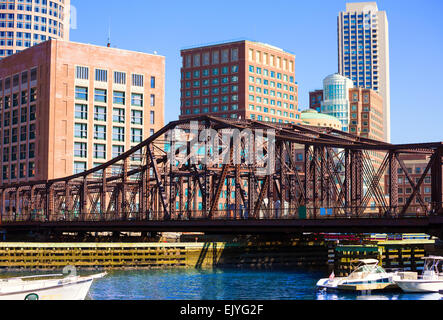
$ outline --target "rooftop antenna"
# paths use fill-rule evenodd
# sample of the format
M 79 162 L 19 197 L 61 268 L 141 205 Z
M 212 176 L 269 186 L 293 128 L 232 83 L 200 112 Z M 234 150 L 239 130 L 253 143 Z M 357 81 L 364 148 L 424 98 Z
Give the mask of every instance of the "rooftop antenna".
M 109 47 L 107 48 L 111 47 L 111 17 L 109 17 L 108 35 L 107 47 Z

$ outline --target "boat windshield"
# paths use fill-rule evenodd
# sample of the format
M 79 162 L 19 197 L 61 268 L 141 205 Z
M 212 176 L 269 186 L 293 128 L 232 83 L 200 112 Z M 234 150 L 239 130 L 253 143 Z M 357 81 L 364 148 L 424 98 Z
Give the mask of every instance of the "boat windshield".
M 383 274 L 387 272 L 381 267 L 375 264 L 363 264 L 355 269 L 350 276 L 354 276 L 358 274 Z

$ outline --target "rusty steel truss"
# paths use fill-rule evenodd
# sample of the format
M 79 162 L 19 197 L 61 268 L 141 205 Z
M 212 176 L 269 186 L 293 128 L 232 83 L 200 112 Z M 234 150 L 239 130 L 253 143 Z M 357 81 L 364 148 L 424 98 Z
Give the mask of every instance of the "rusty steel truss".
M 220 151 L 229 150 L 225 155 L 228 160 L 224 163 L 204 163 L 192 164 L 190 159 L 201 156 L 186 143 L 184 161 L 171 161 L 171 147 L 167 139 L 171 130 L 180 129 L 192 140 L 191 121 L 185 120 L 172 122 L 161 130 L 139 145 L 107 163 L 88 171 L 68 177 L 52 180 L 0 186 L 0 208 L 2 225 L 20 222 L 117 222 L 211 220 L 329 219 L 334 218 L 405 218 L 411 213 L 442 215 L 442 167 L 443 143 L 394 145 L 359 137 L 330 128 L 321 128 L 290 124 L 267 123 L 248 120 L 228 120 L 207 116 L 193 119 L 198 122 L 198 133 L 210 128 L 220 135 Z M 260 146 L 245 139 L 231 139 L 222 141 L 220 134 L 226 130 L 255 133 L 259 130 L 275 133 L 275 144 L 264 143 L 263 157 L 267 156 L 275 170 L 269 174 L 259 174 L 257 170 L 262 164 L 250 163 L 243 160 Z M 401 158 L 402 154 L 423 154 L 427 156 L 428 164 L 419 181 L 411 179 Z M 398 203 L 398 180 L 397 173 L 399 168 L 403 169 L 414 192 L 404 204 Z M 420 191 L 424 181 L 430 177 L 432 184 L 432 201 L 426 203 Z M 384 190 L 384 176 L 389 173 L 388 196 Z M 240 162 L 235 162 L 233 150 L 240 150 Z M 203 154 L 216 151 L 206 148 Z M 270 141 L 265 133 L 263 141 Z M 374 155 L 378 155 L 379 163 L 375 161 Z

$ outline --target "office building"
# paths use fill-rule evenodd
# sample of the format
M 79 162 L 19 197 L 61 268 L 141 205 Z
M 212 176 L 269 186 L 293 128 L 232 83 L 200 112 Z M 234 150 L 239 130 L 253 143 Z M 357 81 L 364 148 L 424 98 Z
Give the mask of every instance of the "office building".
M 70 18 L 70 0 L 4 0 L 0 2 L 0 59 L 11 55 L 31 47 L 42 42 L 52 39 L 58 39 L 69 40 Z
M 339 73 L 344 76 L 351 79 L 356 87 L 371 89 L 380 94 L 383 99 L 383 115 L 384 141 L 390 142 L 390 86 L 389 63 L 389 40 L 388 21 L 385 11 L 379 11 L 376 2 L 362 2 L 360 3 L 347 3 L 345 12 L 340 12 L 338 18 L 338 59 Z
M 294 123 L 299 120 L 300 113 L 298 107 L 298 86 L 295 80 L 295 55 L 270 45 L 246 40 L 232 42 L 220 43 L 213 45 L 194 47 L 180 51 L 183 61 L 181 72 L 181 119 L 189 119 L 204 114 L 209 114 L 218 117 L 236 119 L 249 119 L 272 122 L 285 123 Z
M 383 113 L 383 99 L 375 90 L 354 87 L 352 80 L 338 74 L 332 74 L 325 78 L 323 82 L 323 90 L 317 90 L 310 93 L 310 110 L 319 110 L 321 114 L 328 115 L 338 119 L 342 126 L 342 131 L 348 132 L 363 137 L 381 141 L 384 140 Z M 323 101 L 318 102 L 317 97 L 323 97 Z
M 321 112 L 321 104 L 323 101 L 323 90 L 316 90 L 314 91 L 309 93 L 310 109 L 313 109 L 319 112 Z
M 45 180 L 68 176 L 85 171 L 112 159 L 138 144 L 164 126 L 164 89 L 165 59 L 161 56 L 91 45 L 81 44 L 60 40 L 50 40 L 11 56 L 0 60 L 0 132 L 1 168 L 0 183 L 6 184 L 32 180 Z M 135 155 L 131 164 L 138 165 L 142 157 Z

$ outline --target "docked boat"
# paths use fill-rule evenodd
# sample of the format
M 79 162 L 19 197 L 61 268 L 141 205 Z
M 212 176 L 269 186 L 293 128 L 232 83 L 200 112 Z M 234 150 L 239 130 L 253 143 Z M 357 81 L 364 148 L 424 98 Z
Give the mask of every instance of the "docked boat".
M 437 293 L 443 290 L 443 257 L 434 256 L 424 257 L 425 261 L 424 268 L 422 275 L 418 277 L 418 273 L 414 273 L 406 279 L 402 278 L 395 280 L 395 282 L 404 292 L 411 293 L 430 292 Z
M 398 289 L 398 288 L 394 282 L 394 278 L 397 277 L 397 273 L 388 273 L 383 268 L 378 265 L 379 261 L 375 259 L 364 259 L 362 260 L 358 260 L 353 262 L 355 269 L 348 277 L 335 277 L 333 272 L 329 278 L 320 279 L 317 283 L 317 288 L 321 289 L 332 290 L 356 291 L 359 292 L 383 290 Z
M 94 280 L 100 278 L 104 277 L 107 273 L 101 273 L 85 277 L 74 275 L 65 276 L 61 274 L 34 276 L 16 278 L 2 279 L 0 281 L 0 300 L 85 300 L 91 286 Z

